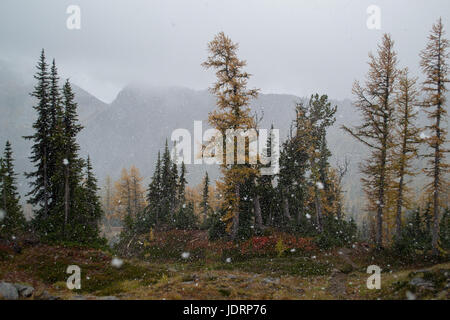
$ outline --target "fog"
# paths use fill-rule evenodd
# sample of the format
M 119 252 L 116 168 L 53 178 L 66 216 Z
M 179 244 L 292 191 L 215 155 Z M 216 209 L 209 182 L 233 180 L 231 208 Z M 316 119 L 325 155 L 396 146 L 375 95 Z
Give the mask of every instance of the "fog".
M 62 77 L 70 77 L 73 82 L 106 102 L 112 101 L 121 88 L 131 82 L 144 82 L 160 85 L 175 85 L 204 90 L 214 81 L 214 72 L 205 70 L 200 65 L 207 55 L 207 44 L 218 32 L 223 31 L 240 45 L 239 56 L 248 61 L 247 70 L 253 75 L 249 86 L 257 87 L 266 93 L 287 93 L 303 96 L 316 92 L 325 93 L 336 99 L 350 98 L 353 80 L 362 78 L 367 70 L 367 53 L 374 50 L 384 32 L 391 33 L 396 44 L 401 66 L 408 66 L 412 72 L 418 74 L 419 51 L 424 48 L 431 25 L 441 16 L 448 30 L 450 2 L 445 0 L 439 1 L 287 1 L 237 0 L 217 1 L 195 0 L 188 1 L 88 0 L 83 1 L 19 0 L 1 0 L 0 5 L 0 60 L 28 75 L 29 81 L 41 48 L 45 48 L 49 59 L 55 57 Z M 81 10 L 81 29 L 69 30 L 65 24 L 69 16 L 65 11 L 69 5 L 78 5 Z M 366 11 L 371 4 L 380 7 L 381 29 L 369 29 L 366 23 L 369 15 Z

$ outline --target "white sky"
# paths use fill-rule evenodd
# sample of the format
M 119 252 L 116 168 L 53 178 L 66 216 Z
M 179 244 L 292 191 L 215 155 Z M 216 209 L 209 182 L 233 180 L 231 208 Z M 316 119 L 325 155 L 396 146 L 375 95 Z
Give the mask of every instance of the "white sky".
M 401 66 L 408 66 L 412 72 L 418 74 L 419 51 L 424 48 L 431 25 L 441 16 L 446 27 L 450 31 L 450 0 L 392 1 L 336 0 L 332 1 L 296 0 L 161 0 L 157 1 L 139 0 L 0 0 L 0 59 L 25 72 L 33 72 L 41 48 L 45 48 L 49 59 L 55 57 L 61 74 L 106 102 L 110 102 L 121 88 L 131 82 L 144 82 L 161 85 L 179 85 L 197 89 L 207 88 L 214 80 L 214 73 L 203 69 L 200 65 L 207 56 L 207 44 L 217 32 L 223 31 L 240 45 L 239 56 L 248 61 L 247 71 L 253 75 L 249 85 L 260 88 L 262 92 L 289 93 L 304 96 L 315 92 L 327 94 L 334 99 L 351 98 L 351 87 L 354 79 L 362 79 L 367 70 L 367 53 L 375 50 L 383 32 L 389 32 L 395 40 Z M 78 5 L 81 9 L 81 30 L 69 30 L 66 26 L 66 10 L 69 5 Z M 366 12 L 368 5 L 378 5 L 381 10 L 381 30 L 369 30 L 365 24 L 369 16 Z

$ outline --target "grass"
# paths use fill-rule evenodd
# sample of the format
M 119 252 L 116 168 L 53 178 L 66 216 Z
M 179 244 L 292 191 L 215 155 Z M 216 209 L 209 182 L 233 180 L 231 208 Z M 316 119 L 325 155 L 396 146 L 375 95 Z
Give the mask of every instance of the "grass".
M 279 257 L 255 257 L 244 260 L 232 260 L 227 263 L 220 257 L 214 260 L 153 260 L 149 261 L 135 260 L 125 260 L 120 269 L 111 266 L 112 254 L 98 250 L 68 246 L 40 246 L 25 248 L 22 253 L 9 255 L 7 260 L 0 261 L 0 278 L 13 282 L 31 283 L 40 290 L 46 290 L 67 300 L 76 295 L 101 296 L 116 296 L 122 299 L 330 299 L 336 298 L 330 288 L 334 274 L 338 273 L 345 286 L 345 292 L 341 298 L 348 299 L 404 299 L 407 291 L 415 291 L 408 285 L 418 266 L 431 265 L 432 261 L 417 261 L 412 266 L 393 264 L 389 258 L 383 259 L 382 255 L 374 256 L 369 252 L 360 252 L 348 249 L 344 255 L 338 249 L 306 255 L 290 255 Z M 449 280 L 437 271 L 422 276 L 434 283 L 436 288 L 435 292 L 415 293 L 420 299 L 439 298 L 447 298 L 439 295 Z M 382 290 L 368 290 L 366 286 L 367 275 L 365 266 L 378 263 L 382 269 Z M 81 290 L 67 290 L 66 281 L 69 275 L 65 272 L 68 265 L 79 265 L 82 273 Z M 450 269 L 450 263 L 435 265 L 432 270 Z

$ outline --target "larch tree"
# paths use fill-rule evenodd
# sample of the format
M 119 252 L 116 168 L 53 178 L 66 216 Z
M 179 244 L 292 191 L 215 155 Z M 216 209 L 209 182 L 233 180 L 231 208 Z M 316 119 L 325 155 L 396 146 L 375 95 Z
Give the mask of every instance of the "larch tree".
M 426 78 L 423 83 L 423 91 L 426 96 L 423 106 L 427 113 L 432 123 L 425 128 L 430 131 L 431 136 L 425 140 L 426 144 L 432 150 L 424 156 L 429 158 L 428 165 L 425 169 L 425 173 L 433 180 L 427 187 L 428 192 L 432 195 L 433 210 L 432 246 L 434 255 L 439 255 L 439 221 L 441 208 L 440 203 L 440 193 L 448 188 L 448 184 L 445 179 L 445 175 L 449 170 L 449 164 L 445 162 L 445 154 L 449 152 L 445 147 L 447 132 L 443 125 L 447 114 L 446 107 L 446 99 L 445 95 L 448 90 L 445 85 L 449 82 L 448 73 L 448 65 L 447 60 L 449 56 L 448 50 L 449 42 L 445 37 L 445 33 L 441 18 L 432 27 L 426 48 L 420 53 L 421 61 L 421 66 Z
M 382 43 L 378 46 L 377 55 L 369 54 L 369 70 L 364 87 L 357 81 L 353 87 L 353 93 L 356 99 L 354 103 L 361 113 L 363 121 L 361 125 L 351 128 L 345 126 L 341 127 L 371 150 L 371 155 L 362 166 L 363 177 L 362 181 L 369 200 L 369 210 L 375 209 L 376 213 L 376 226 L 375 239 L 377 248 L 381 248 L 383 244 L 383 216 L 385 212 L 386 196 L 389 186 L 389 177 L 391 166 L 389 155 L 392 149 L 392 131 L 395 107 L 393 94 L 397 77 L 397 55 L 394 49 L 394 43 L 389 34 L 383 34 Z
M 416 84 L 417 78 L 411 78 L 408 73 L 407 67 L 399 73 L 399 77 L 397 85 L 396 110 L 395 114 L 396 124 L 394 129 L 395 145 L 392 151 L 393 177 L 392 181 L 395 197 L 395 214 L 396 236 L 400 239 L 402 227 L 402 212 L 404 208 L 409 208 L 410 198 L 409 200 L 410 189 L 407 185 L 406 177 L 416 175 L 412 162 L 418 156 L 418 146 L 421 141 L 419 136 L 421 129 L 417 127 L 416 122 L 418 112 L 414 110 L 419 106 L 418 93 L 416 89 Z
M 130 173 L 129 178 L 130 176 L 131 193 L 132 215 L 134 219 L 139 215 L 145 207 L 145 202 L 144 191 L 142 186 L 142 182 L 143 178 L 140 174 L 139 169 L 132 165 L 130 169 Z
M 121 175 L 119 180 L 115 182 L 115 195 L 114 202 L 119 214 L 121 220 L 125 223 L 125 227 L 131 228 L 132 220 L 132 200 L 131 191 L 132 189 L 131 184 L 131 180 L 128 172 L 124 167 L 121 172 Z
M 237 239 L 239 229 L 240 209 L 240 193 L 241 185 L 254 174 L 255 170 L 248 165 L 239 163 L 237 145 L 237 141 L 233 139 L 234 150 L 226 149 L 226 133 L 228 129 L 234 132 L 255 128 L 254 118 L 250 115 L 249 103 L 251 99 L 256 98 L 258 93 L 258 89 L 247 89 L 247 83 L 250 75 L 242 69 L 246 66 L 246 61 L 240 60 L 237 56 L 238 45 L 220 31 L 208 45 L 209 57 L 202 65 L 207 69 L 211 68 L 216 70 L 217 82 L 209 89 L 216 97 L 217 109 L 209 114 L 209 123 L 222 134 L 224 140 L 223 146 L 224 148 L 222 166 L 223 181 L 218 183 L 218 189 L 223 198 L 223 208 L 225 213 L 221 220 L 228 223 L 228 229 L 233 240 Z M 227 154 L 232 152 L 231 157 L 234 163 L 227 163 Z

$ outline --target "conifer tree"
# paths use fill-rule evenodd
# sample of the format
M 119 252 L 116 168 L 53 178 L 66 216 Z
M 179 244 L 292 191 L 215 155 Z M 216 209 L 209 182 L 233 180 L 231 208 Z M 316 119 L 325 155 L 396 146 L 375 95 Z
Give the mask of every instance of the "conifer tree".
M 183 206 L 185 204 L 186 198 L 186 187 L 187 181 L 185 177 L 186 173 L 186 168 L 184 162 L 184 160 L 181 165 L 181 169 L 180 174 L 178 181 L 177 202 L 180 206 Z
M 203 219 L 205 222 L 209 215 L 211 208 L 209 204 L 209 178 L 208 173 L 207 171 L 203 180 L 202 197 L 202 199 L 200 203 L 200 206 L 202 210 Z
M 371 150 L 371 156 L 364 164 L 362 170 L 364 176 L 362 180 L 370 202 L 369 209 L 376 210 L 376 244 L 379 249 L 383 244 L 382 228 L 386 202 L 386 194 L 389 190 L 389 177 L 391 166 L 389 155 L 392 149 L 392 132 L 394 109 L 395 109 L 393 93 L 397 74 L 397 55 L 393 48 L 394 43 L 389 35 L 385 34 L 382 39 L 382 43 L 378 46 L 377 57 L 369 53 L 369 70 L 365 88 L 355 81 L 353 92 L 356 98 L 355 105 L 361 112 L 363 120 L 363 124 L 352 129 L 345 126 L 342 128 Z
M 36 229 L 44 233 L 49 215 L 50 190 L 49 175 L 49 152 L 48 148 L 50 143 L 50 109 L 49 92 L 50 88 L 48 67 L 45 56 L 44 50 L 42 50 L 39 61 L 37 65 L 37 71 L 34 77 L 37 82 L 31 95 L 36 99 L 35 109 L 37 114 L 37 119 L 33 124 L 34 134 L 30 136 L 25 136 L 24 138 L 33 142 L 30 160 L 34 165 L 35 170 L 24 175 L 29 179 L 31 179 L 30 184 L 31 190 L 26 196 L 30 196 L 29 203 L 36 207 L 34 220 Z
M 417 116 L 415 109 L 418 105 L 418 94 L 415 86 L 416 82 L 416 78 L 411 78 L 408 74 L 408 69 L 406 68 L 399 73 L 398 90 L 396 101 L 395 147 L 393 149 L 393 175 L 394 173 L 393 187 L 395 191 L 396 205 L 396 235 L 399 239 L 401 235 L 402 217 L 403 208 L 408 208 L 410 201 L 409 197 L 410 189 L 407 185 L 406 176 L 413 176 L 416 174 L 412 167 L 412 160 L 417 156 L 420 130 L 415 123 Z
M 255 128 L 254 118 L 250 116 L 249 101 L 257 96 L 259 90 L 253 89 L 247 89 L 247 82 L 250 75 L 241 69 L 246 66 L 245 60 L 239 60 L 236 53 L 238 45 L 232 42 L 224 33 L 220 31 L 208 45 L 210 55 L 202 65 L 207 69 L 212 68 L 216 70 L 217 81 L 210 90 L 216 97 L 216 102 L 218 109 L 209 114 L 209 123 L 222 134 L 224 147 L 222 166 L 223 181 L 218 183 L 219 192 L 224 196 L 222 202 L 224 215 L 222 219 L 228 223 L 228 229 L 233 240 L 237 239 L 239 229 L 240 215 L 241 186 L 254 174 L 254 169 L 245 164 L 238 164 L 238 159 L 237 141 L 234 142 L 234 150 L 226 150 L 226 130 L 246 130 Z M 225 161 L 229 152 L 234 162 L 229 164 Z
M 130 177 L 126 169 L 124 167 L 121 172 L 121 175 L 119 180 L 115 182 L 115 197 L 114 201 L 119 214 L 121 220 L 125 222 L 125 229 L 132 229 L 132 198 L 131 193 L 132 191 Z
M 177 193 L 176 176 L 176 165 L 174 169 L 171 159 L 167 141 L 166 139 L 165 147 L 162 159 L 161 178 L 161 192 L 162 201 L 161 206 L 162 212 L 161 212 L 163 220 L 169 225 L 173 225 L 175 213 L 175 202 Z
M 63 89 L 63 99 L 64 113 L 63 117 L 64 137 L 64 145 L 63 152 L 64 156 L 63 163 L 65 166 L 64 170 L 65 184 L 65 194 L 64 198 L 65 208 L 65 216 L 67 221 L 70 209 L 74 209 L 75 205 L 74 201 L 71 202 L 74 196 L 74 191 L 80 183 L 83 165 L 84 165 L 83 161 L 79 158 L 78 153 L 80 148 L 76 140 L 77 134 L 84 128 L 78 123 L 77 108 L 77 104 L 74 100 L 75 97 L 69 80 L 66 80 Z M 88 176 L 92 175 L 91 171 L 90 162 L 86 167 Z
M 433 254 L 438 256 L 439 252 L 438 244 L 439 236 L 439 220 L 441 208 L 440 201 L 440 194 L 448 188 L 448 184 L 444 177 L 449 170 L 449 164 L 445 162 L 445 154 L 449 152 L 445 147 L 447 130 L 442 126 L 446 118 L 446 99 L 445 95 L 448 90 L 446 84 L 450 81 L 448 77 L 448 65 L 447 60 L 449 56 L 448 50 L 449 46 L 449 42 L 445 37 L 445 33 L 441 18 L 433 26 L 429 36 L 427 46 L 421 53 L 421 66 L 426 78 L 423 83 L 423 91 L 426 96 L 423 106 L 427 112 L 429 118 L 433 123 L 425 128 L 431 132 L 431 136 L 424 140 L 431 151 L 425 155 L 429 160 L 424 172 L 433 180 L 427 187 L 433 199 L 433 218 L 432 241 Z
M 103 211 L 101 207 L 100 199 L 98 195 L 98 187 L 97 180 L 94 174 L 89 155 L 86 161 L 86 163 L 84 184 L 82 184 L 83 198 L 83 211 L 79 212 L 81 219 L 81 226 L 83 226 L 83 233 L 76 236 L 81 236 L 81 242 L 91 243 L 93 241 L 99 239 L 99 222 L 103 215 Z
M 147 197 L 146 220 L 149 223 L 154 224 L 155 227 L 159 227 L 162 217 L 162 177 L 161 173 L 162 169 L 161 164 L 161 156 L 159 151 L 158 153 L 157 162 L 153 176 L 148 188 Z
M 145 207 L 144 199 L 144 192 L 141 183 L 143 179 L 140 175 L 139 171 L 140 170 L 133 165 L 130 169 L 130 175 L 131 197 L 132 197 L 131 202 L 132 206 L 131 211 L 134 218 L 138 216 L 142 212 Z
M 277 210 L 277 201 L 274 187 L 273 185 L 274 175 L 260 175 L 258 178 L 258 186 L 256 191 L 260 196 L 261 201 L 262 213 L 263 225 L 267 225 L 272 226 L 274 222 L 274 214 Z M 272 135 L 273 125 L 272 123 L 270 133 L 268 136 L 264 150 L 265 158 L 270 158 L 275 157 L 275 150 L 272 151 Z M 271 167 L 272 163 L 271 162 L 261 167 Z
M 17 175 L 14 170 L 14 162 L 12 150 L 10 142 L 7 140 L 2 160 L 0 158 L 0 197 L 1 195 L 0 207 L 3 211 L 4 215 L 0 228 L 0 235 L 12 236 L 25 230 L 26 222 L 22 209 L 19 203 L 20 201 L 20 197 L 17 191 L 16 178 Z

